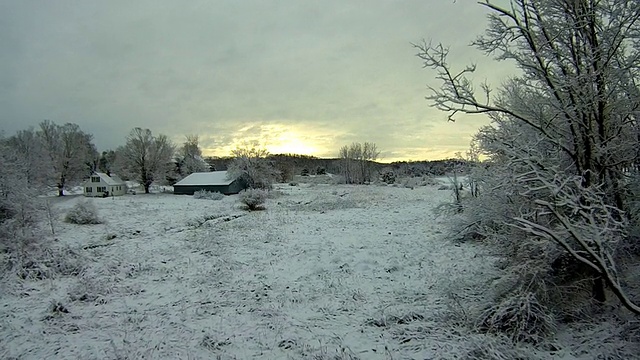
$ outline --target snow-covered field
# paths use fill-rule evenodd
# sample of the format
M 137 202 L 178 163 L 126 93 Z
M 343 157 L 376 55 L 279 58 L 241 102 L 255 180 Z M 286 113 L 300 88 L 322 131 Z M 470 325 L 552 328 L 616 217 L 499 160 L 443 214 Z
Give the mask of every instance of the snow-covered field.
M 457 244 L 446 237 L 446 217 L 437 218 L 431 209 L 450 198 L 452 193 L 429 186 L 415 188 L 302 184 L 298 186 L 278 185 L 275 197 L 268 200 L 265 211 L 247 212 L 239 207 L 237 195 L 214 201 L 161 193 L 92 199 L 106 223 L 97 225 L 72 225 L 62 221 L 64 215 L 82 196 L 66 197 L 54 202 L 56 217 L 54 242 L 69 247 L 84 265 L 80 275 L 47 280 L 31 280 L 5 287 L 0 300 L 0 356 L 4 359 L 305 359 L 428 359 L 479 358 L 478 349 L 492 345 L 485 337 L 469 333 L 454 324 L 464 321 L 465 309 L 482 300 L 487 289 L 483 286 L 493 275 L 492 259 L 471 243 Z

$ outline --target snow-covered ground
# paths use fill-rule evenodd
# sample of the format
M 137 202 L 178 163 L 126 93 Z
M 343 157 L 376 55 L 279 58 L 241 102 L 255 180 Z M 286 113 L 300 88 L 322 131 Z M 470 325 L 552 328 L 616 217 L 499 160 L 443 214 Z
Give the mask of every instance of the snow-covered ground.
M 487 338 L 467 333 L 454 323 L 464 320 L 465 310 L 482 300 L 487 289 L 483 286 L 493 275 L 492 259 L 474 244 L 456 244 L 445 236 L 447 217 L 437 218 L 431 209 L 450 198 L 452 193 L 430 186 L 416 188 L 302 184 L 298 186 L 279 185 L 263 211 L 249 212 L 241 209 L 236 195 L 213 201 L 162 193 L 91 199 L 105 223 L 97 225 L 73 225 L 61 221 L 68 210 L 83 196 L 69 197 L 53 202 L 57 218 L 51 242 L 70 247 L 85 267 L 80 275 L 47 280 L 29 280 L 6 288 L 0 298 L 0 357 L 7 359 L 305 359 L 430 359 L 477 358 L 477 349 L 487 345 Z

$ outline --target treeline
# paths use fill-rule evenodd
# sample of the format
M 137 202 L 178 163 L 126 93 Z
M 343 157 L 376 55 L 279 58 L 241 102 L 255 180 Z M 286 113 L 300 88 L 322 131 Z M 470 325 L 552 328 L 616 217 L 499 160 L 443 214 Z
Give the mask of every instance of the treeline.
M 36 193 L 43 193 L 55 187 L 61 197 L 70 185 L 77 185 L 95 171 L 103 172 L 108 174 L 115 173 L 127 180 L 133 180 L 142 184 L 147 192 L 154 181 L 161 183 L 172 183 L 193 172 L 208 171 L 211 167 L 203 160 L 197 136 L 189 135 L 181 145 L 174 144 L 165 134 L 153 134 L 150 129 L 134 128 L 124 140 L 125 144 L 115 149 L 98 152 L 93 140 L 93 135 L 82 130 L 77 124 L 69 123 L 60 125 L 46 119 L 36 127 L 22 130 L 7 138 L 0 138 L 3 153 L 8 165 L 2 171 L 11 171 L 19 177 L 25 188 Z
M 384 163 L 368 160 L 367 163 L 368 181 L 375 181 L 377 175 L 391 171 L 397 176 L 408 177 L 431 176 L 443 176 L 456 171 L 466 173 L 475 163 L 462 159 L 446 159 L 442 160 L 406 161 L 388 163 Z M 345 169 L 345 163 L 350 161 L 351 165 L 357 160 L 348 160 L 340 158 L 320 158 L 306 155 L 288 154 L 272 154 L 267 156 L 273 167 L 278 170 L 278 181 L 283 182 L 291 181 L 295 175 L 321 175 L 327 173 L 341 175 Z M 226 157 L 205 157 L 204 159 L 213 170 L 227 170 L 234 158 L 230 156 Z
M 46 119 L 36 127 L 20 131 L 2 141 L 18 169 L 24 174 L 25 184 L 28 188 L 38 189 L 42 192 L 55 187 L 61 197 L 69 186 L 78 184 L 93 172 L 115 173 L 124 179 L 139 182 L 148 193 L 152 183 L 171 185 L 193 172 L 227 170 L 237 156 L 221 157 L 203 157 L 197 136 L 189 134 L 181 145 L 175 144 L 165 134 L 154 134 L 150 129 L 134 128 L 124 140 L 124 145 L 99 152 L 94 144 L 92 135 L 82 130 L 77 124 L 69 123 L 60 125 Z M 401 162 L 385 164 L 376 161 L 380 153 L 375 143 L 353 143 L 339 149 L 337 158 L 318 158 L 313 156 L 293 154 L 263 154 L 267 163 L 274 169 L 275 181 L 286 182 L 291 181 L 295 175 L 319 175 L 329 173 L 342 176 L 346 184 L 361 184 L 377 181 L 380 173 L 391 171 L 399 176 L 443 175 L 455 169 L 464 169 L 462 160 L 449 160 L 410 162 Z

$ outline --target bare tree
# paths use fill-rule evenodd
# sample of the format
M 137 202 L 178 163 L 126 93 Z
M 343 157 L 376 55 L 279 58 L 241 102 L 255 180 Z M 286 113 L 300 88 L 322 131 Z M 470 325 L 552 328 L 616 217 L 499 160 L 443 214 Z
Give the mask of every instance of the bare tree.
M 231 151 L 234 158 L 227 171 L 230 178 L 240 178 L 249 188 L 271 189 L 273 182 L 278 178 L 278 172 L 273 163 L 268 159 L 269 153 L 266 149 L 261 147 L 256 143 L 246 143 Z
M 179 171 L 179 175 L 186 176 L 195 172 L 207 172 L 210 168 L 202 156 L 202 152 L 199 146 L 199 139 L 197 135 L 187 135 L 184 143 L 180 150 L 176 159 Z
M 350 145 L 346 145 L 339 149 L 339 154 L 341 161 L 342 176 L 343 175 L 347 184 L 363 184 L 372 180 L 372 162 L 376 160 L 380 153 L 375 143 L 364 142 L 364 144 L 355 142 Z
M 360 184 L 364 183 L 364 176 L 365 165 L 363 160 L 364 158 L 362 143 L 355 142 L 350 145 L 348 154 L 349 158 L 354 164 L 354 168 L 352 172 L 352 183 Z
M 89 174 L 92 169 L 92 164 L 97 152 L 92 142 L 93 136 L 82 131 L 77 124 L 67 123 L 63 125 L 58 125 L 50 121 L 46 120 L 41 123 L 37 134 L 44 145 L 50 161 L 50 175 L 58 190 L 59 196 L 63 196 L 65 188 L 69 182 L 77 181 L 81 180 Z
M 120 166 L 122 171 L 126 173 L 130 178 L 135 179 L 143 185 L 145 193 L 149 193 L 150 186 L 155 181 L 164 180 L 171 166 L 171 162 L 175 149 L 174 145 L 171 142 L 165 135 L 154 136 L 150 129 L 134 128 L 130 133 L 127 139 L 126 145 L 120 148 L 117 152 L 121 160 Z
M 33 190 L 29 188 L 30 165 L 14 146 L 0 134 L 0 175 L 0 253 L 10 253 L 23 246 L 38 222 L 38 205 L 36 199 L 33 195 Z
M 371 182 L 373 179 L 373 162 L 377 160 L 380 154 L 376 144 L 369 142 L 365 142 L 363 145 L 363 161 L 365 165 L 365 170 L 363 173 L 365 182 Z
M 37 189 L 44 190 L 48 184 L 48 180 L 47 175 L 50 171 L 49 161 L 47 161 L 48 155 L 43 142 L 34 129 L 30 129 L 18 131 L 16 134 L 6 139 L 7 150 L 11 150 L 17 158 L 17 162 L 22 165 L 20 168 L 24 175 L 24 179 L 27 186 L 33 189 Z
M 349 150 L 349 145 L 344 145 L 346 146 L 341 147 L 339 151 L 339 156 L 341 160 L 341 171 L 344 178 L 345 183 L 349 184 L 353 183 L 353 163 L 354 163 Z
M 442 86 L 434 89 L 429 97 L 435 107 L 447 112 L 453 122 L 457 113 L 488 114 L 495 123 L 480 133 L 481 146 L 497 167 L 509 170 L 511 175 L 503 177 L 502 186 L 513 188 L 519 199 L 520 212 L 507 217 L 503 222 L 516 226 L 525 233 L 553 241 L 562 247 L 573 259 L 590 267 L 594 278 L 593 297 L 600 302 L 605 300 L 604 283 L 608 284 L 616 295 L 629 310 L 639 314 L 638 307 L 630 302 L 615 277 L 616 263 L 611 261 L 616 245 L 624 239 L 618 225 L 605 226 L 602 233 L 596 230 L 604 221 L 608 224 L 622 224 L 628 215 L 628 200 L 625 196 L 624 170 L 638 163 L 637 141 L 639 137 L 638 120 L 640 101 L 638 88 L 640 51 L 638 44 L 640 29 L 640 8 L 635 0 L 510 0 L 508 6 L 502 7 L 487 0 L 478 2 L 490 11 L 488 29 L 472 45 L 500 60 L 512 60 L 521 71 L 520 75 L 509 80 L 495 95 L 487 84 L 480 84 L 481 93 L 477 93 L 469 76 L 477 67 L 471 66 L 455 71 L 448 62 L 449 50 L 441 44 L 435 45 L 425 42 L 415 45 L 426 67 L 435 69 Z M 578 197 L 571 202 L 559 195 L 571 193 Z M 550 207 L 568 207 L 571 211 L 551 211 Z M 579 180 L 566 183 L 557 181 L 556 177 Z M 576 226 L 589 230 L 575 232 Z M 588 211 L 597 211 L 597 217 Z

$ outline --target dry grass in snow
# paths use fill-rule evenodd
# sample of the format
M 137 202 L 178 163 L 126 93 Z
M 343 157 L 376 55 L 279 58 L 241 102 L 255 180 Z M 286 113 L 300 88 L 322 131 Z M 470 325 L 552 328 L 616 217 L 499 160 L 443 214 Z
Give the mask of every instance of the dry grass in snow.
M 265 212 L 242 211 L 236 195 L 217 201 L 201 201 L 189 196 L 158 194 L 92 199 L 104 224 L 76 225 L 63 222 L 64 216 L 82 197 L 66 197 L 54 205 L 59 219 L 54 241 L 80 253 L 86 262 L 82 274 L 43 281 L 4 279 L 1 297 L 0 356 L 5 359 L 83 358 L 88 359 L 389 359 L 514 358 L 519 352 L 499 338 L 468 333 L 466 315 L 484 298 L 484 284 L 493 271 L 492 260 L 471 244 L 455 244 L 444 238 L 446 218 L 435 218 L 432 209 L 451 195 L 432 186 L 413 189 L 369 186 L 277 186 L 280 195 L 267 200 Z

